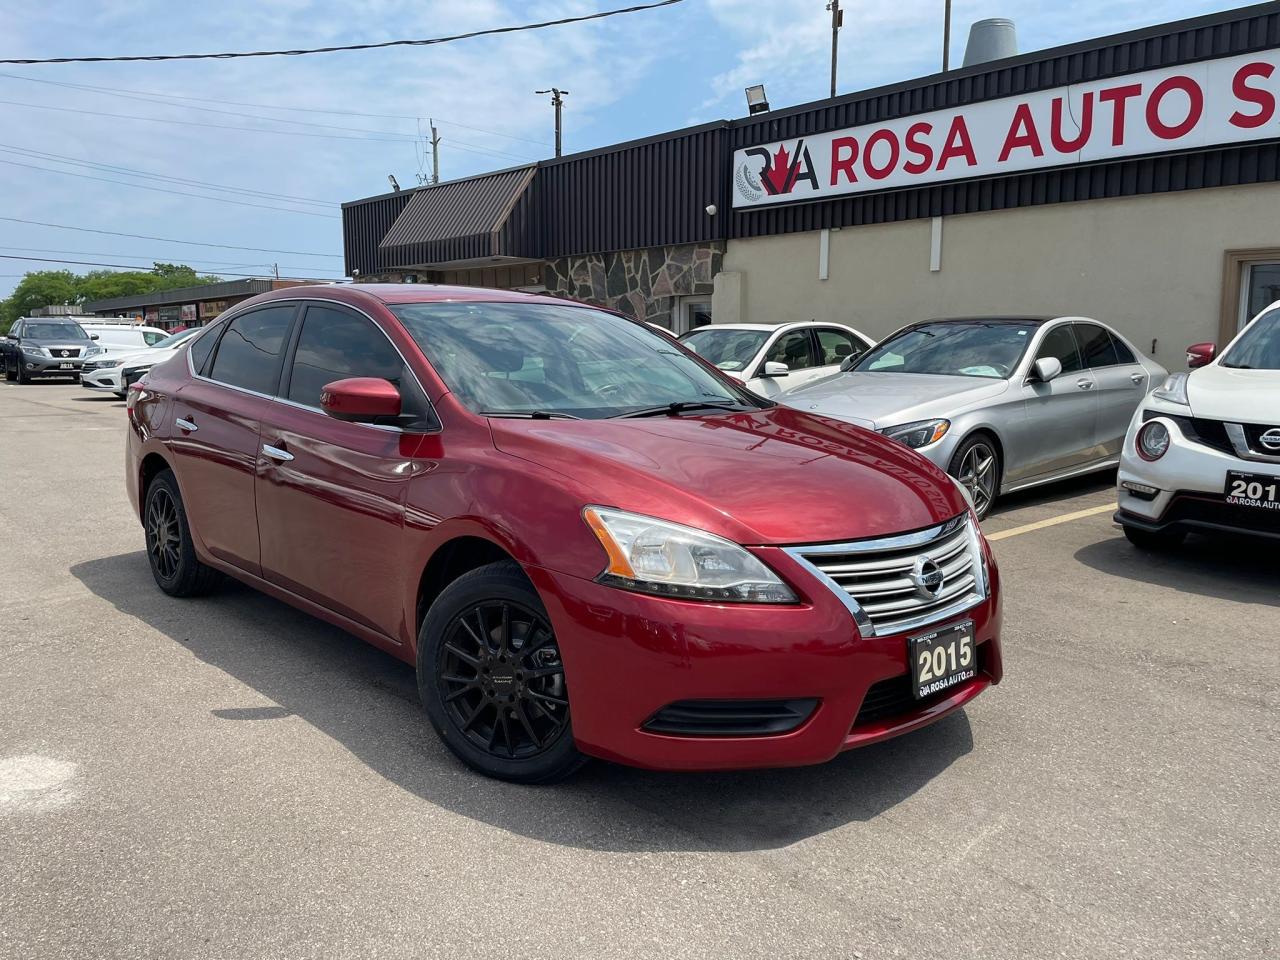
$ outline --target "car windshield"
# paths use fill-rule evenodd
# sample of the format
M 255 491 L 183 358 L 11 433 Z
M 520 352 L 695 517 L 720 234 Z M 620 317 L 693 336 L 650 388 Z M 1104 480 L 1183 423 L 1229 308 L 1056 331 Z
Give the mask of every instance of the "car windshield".
M 156 342 L 151 345 L 153 349 L 170 349 L 174 348 L 200 331 L 201 328 L 191 328 L 174 334 L 173 334 Z
M 1280 307 L 1261 316 L 1248 326 L 1245 331 L 1223 357 L 1220 365 L 1228 368 L 1280 370 Z
M 1037 323 L 1003 320 L 967 320 L 923 323 L 897 333 L 865 354 L 852 369 L 859 372 L 883 372 L 962 376 L 1004 379 L 1013 374 L 1034 335 Z
M 748 330 L 725 328 L 720 329 L 703 328 L 684 335 L 680 339 L 684 345 L 720 369 L 727 371 L 743 371 L 768 338 L 768 331 Z
M 559 416 L 596 419 L 619 416 L 669 405 L 723 404 L 735 408 L 756 408 L 772 405 L 719 377 L 678 348 L 672 340 L 642 325 L 608 313 L 587 308 L 534 303 L 430 303 L 391 305 L 391 309 L 424 352 L 442 379 L 470 410 L 487 415 Z
M 25 325 L 23 335 L 26 339 L 49 340 L 86 340 L 90 338 L 79 325 L 74 323 L 58 323 L 48 322 L 42 323 L 28 321 Z

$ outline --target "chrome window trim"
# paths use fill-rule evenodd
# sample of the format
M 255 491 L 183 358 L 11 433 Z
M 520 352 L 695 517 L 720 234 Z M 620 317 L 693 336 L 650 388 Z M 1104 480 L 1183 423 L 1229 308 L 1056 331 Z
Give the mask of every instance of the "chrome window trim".
M 1237 456 L 1247 461 L 1267 463 L 1280 463 L 1280 455 L 1270 455 L 1253 450 L 1250 446 L 1242 424 L 1224 421 L 1224 428 Z
M 292 304 L 298 306 L 304 303 L 317 303 L 345 307 L 365 317 L 387 340 L 399 356 L 427 402 L 430 412 L 435 416 L 435 407 L 417 375 L 403 353 L 377 321 L 363 309 L 337 300 L 315 297 L 300 297 L 270 301 L 255 305 L 249 310 L 236 312 L 228 311 L 215 318 L 215 324 L 225 320 L 228 325 L 243 313 L 252 312 L 253 309 Z M 241 387 L 198 374 L 193 368 L 189 348 L 186 357 L 189 373 L 193 379 L 210 383 L 248 395 L 319 413 L 327 416 L 322 408 L 300 403 L 278 395 L 271 395 Z M 410 433 L 416 435 L 441 433 L 442 426 L 434 430 L 410 430 L 393 425 L 352 423 L 352 425 L 400 433 Z M 437 414 L 434 419 L 440 422 Z
M 840 585 L 807 557 L 857 553 L 885 552 L 920 546 L 954 533 L 962 523 L 968 528 L 968 548 L 976 571 L 974 587 L 953 603 L 906 620 L 896 621 L 891 636 L 901 634 L 948 619 L 979 605 L 987 599 L 990 591 L 989 574 L 981 546 L 981 534 L 970 514 L 963 514 L 944 523 L 915 533 L 835 544 L 802 545 L 783 547 L 783 551 L 831 591 L 851 614 L 863 638 L 882 636 L 861 605 Z

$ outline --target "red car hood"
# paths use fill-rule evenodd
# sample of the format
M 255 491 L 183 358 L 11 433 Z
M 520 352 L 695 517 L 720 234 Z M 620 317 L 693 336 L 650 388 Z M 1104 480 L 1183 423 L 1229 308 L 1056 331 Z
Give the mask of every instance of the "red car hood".
M 586 503 L 612 506 L 697 527 L 745 544 L 792 544 L 879 537 L 927 527 L 962 513 L 968 506 L 946 474 L 902 445 L 860 427 L 782 407 L 748 413 L 632 419 L 539 421 L 496 418 L 490 421 L 497 449 L 560 473 Z

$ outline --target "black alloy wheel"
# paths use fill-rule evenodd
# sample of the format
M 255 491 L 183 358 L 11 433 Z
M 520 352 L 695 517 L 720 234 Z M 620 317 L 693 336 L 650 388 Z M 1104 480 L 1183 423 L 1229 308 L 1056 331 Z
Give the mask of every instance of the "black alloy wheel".
M 434 726 L 446 745 L 464 762 L 488 776 L 523 783 L 545 783 L 564 778 L 586 761 L 574 745 L 565 671 L 556 636 L 537 593 L 516 563 L 499 561 L 471 571 L 451 583 L 432 604 L 420 632 L 418 657 L 419 691 Z
M 200 561 L 195 551 L 184 506 L 174 474 L 166 469 L 155 475 L 146 489 L 143 510 L 143 522 L 148 561 L 157 584 L 165 593 L 179 597 L 197 596 L 209 592 L 218 582 L 220 574 Z

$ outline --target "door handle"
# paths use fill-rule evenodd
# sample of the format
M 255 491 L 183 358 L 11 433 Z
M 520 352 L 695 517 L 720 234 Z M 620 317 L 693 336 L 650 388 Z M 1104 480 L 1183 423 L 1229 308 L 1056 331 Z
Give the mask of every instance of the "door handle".
M 265 443 L 262 447 L 262 452 L 270 459 L 283 463 L 292 461 L 295 457 L 285 450 Z
M 1135 384 L 1141 384 L 1147 377 L 1143 374 L 1133 373 L 1130 377 L 1131 381 Z
M 181 418 L 175 418 L 175 426 L 188 433 L 194 432 L 198 430 L 198 425 L 189 419 Z
M 1076 384 L 1079 389 L 1086 390 L 1091 389 L 1093 385 L 1093 381 L 1091 380 L 1082 378 L 1082 379 L 1077 380 Z

